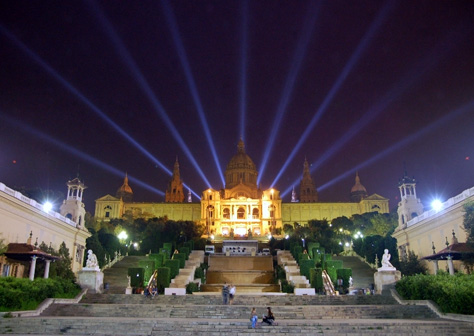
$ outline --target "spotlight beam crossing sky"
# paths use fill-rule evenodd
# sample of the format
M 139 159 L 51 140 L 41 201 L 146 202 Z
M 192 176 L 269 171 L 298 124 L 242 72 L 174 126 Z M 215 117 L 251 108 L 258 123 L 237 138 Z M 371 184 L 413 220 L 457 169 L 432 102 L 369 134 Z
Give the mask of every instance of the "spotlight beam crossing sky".
M 311 163 L 311 173 L 322 202 L 348 201 L 356 170 L 369 194 L 376 193 L 390 199 L 390 206 L 395 208 L 399 197 L 397 182 L 403 173 L 403 163 L 419 182 L 417 193 L 422 200 L 434 194 L 448 198 L 474 185 L 472 126 L 474 122 L 474 29 L 472 1 L 436 2 L 421 0 L 414 2 L 365 0 L 361 3 L 330 1 L 235 1 L 112 2 L 104 0 L 36 2 L 21 0 L 0 3 L 0 119 L 0 181 L 11 187 L 19 186 L 66 191 L 65 182 L 79 173 L 88 186 L 84 199 L 87 211 L 94 212 L 95 200 L 107 194 L 115 194 L 127 172 L 137 202 L 162 202 L 176 157 L 179 161 L 181 176 L 195 203 L 206 188 L 219 189 L 224 185 L 224 168 L 236 152 L 239 139 L 244 139 L 246 152 L 257 165 L 259 187 L 280 189 L 284 202 L 290 201 L 289 191 L 301 180 L 304 159 Z

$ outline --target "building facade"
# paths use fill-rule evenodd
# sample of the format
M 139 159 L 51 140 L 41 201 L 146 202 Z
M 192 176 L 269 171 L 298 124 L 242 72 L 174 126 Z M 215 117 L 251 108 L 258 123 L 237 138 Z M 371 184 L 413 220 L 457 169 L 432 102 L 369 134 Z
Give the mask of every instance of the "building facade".
M 26 243 L 30 238 L 37 246 L 43 242 L 58 251 L 60 246 L 64 242 L 69 250 L 72 261 L 72 271 L 76 273 L 82 268 L 86 240 L 90 235 L 84 224 L 85 209 L 82 201 L 83 191 L 87 187 L 77 178 L 67 182 L 68 190 L 67 196 L 60 208 L 60 213 L 50 210 L 45 210 L 42 205 L 5 185 L 0 182 L 0 238 L 4 240 L 4 244 L 17 243 Z M 1 276 L 22 276 L 17 267 L 18 263 L 5 257 L 0 260 L 2 271 Z
M 324 219 L 331 220 L 338 217 L 377 211 L 381 213 L 389 213 L 389 200 L 375 193 L 369 197 L 357 174 L 355 184 L 351 191 L 351 197 L 357 193 L 357 202 L 342 202 L 330 203 L 318 201 L 318 194 L 311 177 L 308 163 L 305 159 L 300 189 L 303 193 L 298 201 L 293 191 L 292 202 L 283 203 L 277 188 L 262 189 L 257 184 L 258 171 L 252 159 L 246 154 L 244 142 L 240 140 L 237 146 L 237 151 L 228 164 L 225 171 L 225 186 L 222 190 L 208 189 L 202 192 L 200 203 L 183 202 L 182 182 L 179 176 L 179 166 L 176 161 L 172 179 L 168 189 L 165 203 L 149 203 L 127 202 L 121 198 L 107 195 L 96 200 L 95 217 L 99 220 L 108 220 L 125 216 L 148 218 L 159 217 L 166 217 L 173 220 L 186 220 L 198 222 L 204 226 L 206 234 L 225 237 L 240 236 L 265 236 L 276 233 L 285 224 L 292 224 L 296 222 L 302 225 L 307 225 L 308 221 L 314 219 L 320 220 Z M 167 194 L 174 190 L 181 190 L 182 197 L 179 202 Z
M 416 195 L 416 182 L 414 178 L 409 178 L 406 173 L 400 181 L 399 186 L 401 199 L 398 205 L 398 215 L 399 219 L 398 226 L 392 235 L 397 241 L 398 250 L 400 258 L 406 257 L 409 251 L 413 251 L 420 259 L 434 254 L 446 248 L 447 244 L 451 245 L 454 241 L 465 242 L 467 238 L 463 223 L 464 215 L 464 210 L 463 205 L 467 202 L 474 201 L 474 187 L 466 190 L 443 203 L 439 209 L 432 209 L 427 211 L 423 211 L 423 205 Z M 432 275 L 435 271 L 435 267 L 433 263 L 427 261 L 426 265 Z M 464 267 L 460 261 L 454 261 L 454 267 L 458 270 L 463 271 Z M 448 269 L 447 261 L 440 261 L 439 269 Z

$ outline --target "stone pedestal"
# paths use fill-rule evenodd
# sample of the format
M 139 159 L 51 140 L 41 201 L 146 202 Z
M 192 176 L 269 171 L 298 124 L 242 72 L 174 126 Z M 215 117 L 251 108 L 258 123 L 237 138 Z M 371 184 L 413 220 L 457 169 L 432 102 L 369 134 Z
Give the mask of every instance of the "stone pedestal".
M 103 293 L 103 285 L 104 273 L 99 270 L 95 269 L 88 269 L 84 268 L 84 269 L 78 272 L 78 282 L 82 289 L 86 288 L 92 293 Z
M 382 294 L 383 287 L 386 285 L 393 285 L 398 281 L 401 279 L 401 272 L 396 270 L 395 268 L 389 268 L 391 269 L 383 268 L 379 268 L 377 272 L 374 275 L 374 281 L 376 294 Z
M 126 287 L 125 292 L 125 294 L 129 295 L 132 294 L 132 287 Z

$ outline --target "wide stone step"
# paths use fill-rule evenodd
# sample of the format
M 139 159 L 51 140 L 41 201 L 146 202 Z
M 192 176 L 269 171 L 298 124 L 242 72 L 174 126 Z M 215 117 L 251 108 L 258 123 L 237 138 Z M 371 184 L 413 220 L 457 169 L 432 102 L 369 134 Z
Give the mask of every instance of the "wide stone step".
M 227 320 L 165 319 L 109 318 L 13 318 L 0 320 L 0 334 L 70 335 L 171 335 L 176 336 L 199 335 L 222 335 L 230 333 L 236 335 L 256 335 L 260 334 L 273 335 L 293 335 L 297 334 L 316 335 L 396 335 L 400 336 L 411 335 L 472 335 L 472 324 L 464 322 L 457 322 L 441 320 L 435 321 L 375 320 L 360 321 L 356 320 L 321 321 L 301 321 L 297 320 L 279 321 L 277 326 L 260 326 L 256 329 L 249 329 L 249 320 Z
M 323 296 L 325 295 L 307 296 L 283 295 L 241 295 L 237 294 L 234 301 L 234 305 L 255 306 L 267 305 L 276 306 L 295 305 L 299 306 L 306 305 L 398 305 L 397 301 L 391 296 L 369 295 Z M 152 300 L 147 299 L 142 295 L 108 294 L 87 294 L 82 298 L 81 303 L 106 303 L 111 304 L 115 303 L 132 304 L 169 304 L 192 305 L 207 305 L 211 304 L 218 305 L 222 304 L 222 298 L 219 292 L 215 294 L 202 294 L 179 296 L 167 296 L 161 295 L 157 296 Z
M 81 304 L 53 304 L 43 312 L 41 316 L 73 316 L 96 317 L 114 317 L 179 318 L 226 319 L 247 319 L 250 313 L 250 308 L 246 306 L 202 305 L 198 306 L 176 305 L 156 305 L 130 304 Z M 426 306 L 409 305 L 405 306 L 386 305 L 384 306 L 376 305 L 364 306 L 272 306 L 272 310 L 279 320 L 287 320 L 291 319 L 304 320 L 343 319 L 436 319 L 437 315 Z M 255 307 L 260 317 L 266 312 L 266 306 Z

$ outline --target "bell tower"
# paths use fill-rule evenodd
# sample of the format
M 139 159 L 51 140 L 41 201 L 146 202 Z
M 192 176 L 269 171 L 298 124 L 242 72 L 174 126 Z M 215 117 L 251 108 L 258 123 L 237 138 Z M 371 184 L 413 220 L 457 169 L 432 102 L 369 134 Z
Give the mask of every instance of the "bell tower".
M 80 180 L 78 176 L 76 178 L 67 182 L 68 190 L 66 199 L 60 207 L 60 214 L 70 219 L 76 223 L 78 228 L 84 228 L 85 206 L 83 202 L 82 203 L 83 191 L 87 188 Z
M 416 180 L 409 177 L 405 168 L 404 176 L 398 183 L 400 194 L 401 199 L 398 205 L 398 222 L 399 222 L 397 230 L 406 228 L 407 222 L 423 213 L 423 205 L 417 197 L 416 192 Z
M 318 202 L 318 194 L 311 176 L 310 174 L 309 165 L 307 160 L 305 157 L 303 175 L 302 179 L 300 183 L 300 202 Z
M 185 196 L 183 190 L 183 183 L 180 177 L 178 158 L 176 158 L 173 171 L 172 179 L 169 183 L 165 196 L 165 202 L 183 202 Z

